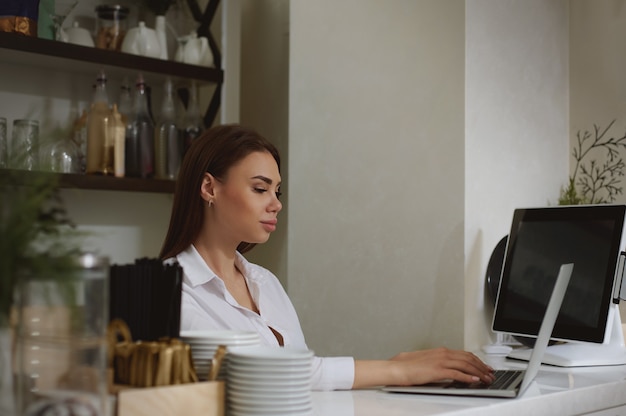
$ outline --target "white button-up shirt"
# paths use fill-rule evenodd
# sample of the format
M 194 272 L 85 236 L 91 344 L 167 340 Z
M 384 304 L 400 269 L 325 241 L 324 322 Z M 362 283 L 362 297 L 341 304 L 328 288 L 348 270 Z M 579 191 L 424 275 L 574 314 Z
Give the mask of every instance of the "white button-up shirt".
M 245 278 L 251 295 L 259 311 L 259 314 L 239 305 L 226 288 L 225 284 L 208 266 L 192 244 L 189 248 L 177 255 L 176 259 L 183 269 L 183 278 L 181 308 L 181 330 L 228 329 L 232 330 L 253 331 L 259 333 L 263 343 L 279 347 L 278 341 L 270 327 L 282 335 L 285 347 L 307 349 L 303 333 L 295 309 L 280 282 L 270 271 L 258 265 L 249 262 L 238 252 L 236 259 L 236 265 Z M 350 389 L 354 381 L 354 359 L 350 357 L 313 357 L 312 389 L 323 390 Z

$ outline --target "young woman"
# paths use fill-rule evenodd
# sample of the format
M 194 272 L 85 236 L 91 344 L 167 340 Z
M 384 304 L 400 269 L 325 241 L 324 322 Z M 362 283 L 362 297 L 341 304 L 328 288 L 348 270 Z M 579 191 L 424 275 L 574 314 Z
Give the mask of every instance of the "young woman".
M 243 255 L 256 244 L 266 242 L 277 226 L 277 217 L 282 208 L 279 198 L 281 194 L 280 158 L 277 149 L 268 141 L 255 132 L 238 125 L 223 125 L 209 129 L 193 142 L 186 154 L 178 177 L 170 223 L 160 256 L 163 260 L 178 261 L 184 272 L 181 314 L 181 329 L 227 329 L 256 331 L 267 345 L 307 348 L 295 309 L 277 278 L 271 272 L 246 260 Z M 470 383 L 480 380 L 488 384 L 493 380 L 492 369 L 471 353 L 439 348 L 431 350 L 402 353 L 388 360 L 355 360 L 351 357 L 315 357 L 313 365 L 313 389 L 325 390 L 358 388 L 385 385 L 402 385 L 421 384 L 443 379 L 452 379 Z

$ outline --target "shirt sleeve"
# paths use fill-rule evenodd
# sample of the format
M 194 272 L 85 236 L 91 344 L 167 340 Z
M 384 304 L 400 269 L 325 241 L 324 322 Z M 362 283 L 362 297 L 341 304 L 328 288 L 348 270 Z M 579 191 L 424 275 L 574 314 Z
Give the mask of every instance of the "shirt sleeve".
M 350 390 L 354 383 L 355 368 L 354 359 L 351 357 L 314 357 L 312 367 L 312 390 Z

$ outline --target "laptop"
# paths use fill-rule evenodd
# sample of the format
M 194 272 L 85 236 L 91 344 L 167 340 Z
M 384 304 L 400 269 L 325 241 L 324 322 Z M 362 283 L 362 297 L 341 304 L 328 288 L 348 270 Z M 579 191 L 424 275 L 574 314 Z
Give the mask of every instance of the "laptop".
M 454 381 L 448 381 L 411 386 L 386 386 L 381 389 L 388 392 L 449 395 L 512 398 L 522 394 L 535 378 L 539 370 L 543 356 L 547 347 L 573 270 L 573 263 L 561 265 L 539 332 L 526 369 L 522 370 L 495 370 L 496 381 L 489 385 L 479 382 L 470 384 Z

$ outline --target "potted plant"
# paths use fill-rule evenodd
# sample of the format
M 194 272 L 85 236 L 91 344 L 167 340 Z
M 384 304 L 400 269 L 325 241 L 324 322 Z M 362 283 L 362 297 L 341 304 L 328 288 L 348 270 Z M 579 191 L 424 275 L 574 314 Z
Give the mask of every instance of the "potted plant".
M 13 309 L 16 290 L 23 276 L 43 277 L 61 282 L 68 277 L 75 268 L 74 262 L 79 250 L 76 230 L 67 215 L 58 191 L 57 176 L 43 173 L 14 170 L 0 170 L 0 354 L 0 413 L 9 415 L 13 407 L 13 391 L 11 381 L 13 377 L 12 356 L 16 318 Z
M 573 205 L 611 203 L 616 201 L 617 196 L 622 194 L 621 177 L 623 177 L 625 164 L 619 152 L 626 149 L 626 133 L 617 138 L 610 135 L 609 131 L 613 127 L 616 120 L 612 120 L 605 129 L 595 124 L 592 132 L 586 130 L 577 132 L 577 142 L 571 151 L 575 161 L 574 168 L 569 178 L 567 186 L 561 189 L 560 197 L 558 201 L 559 205 Z

